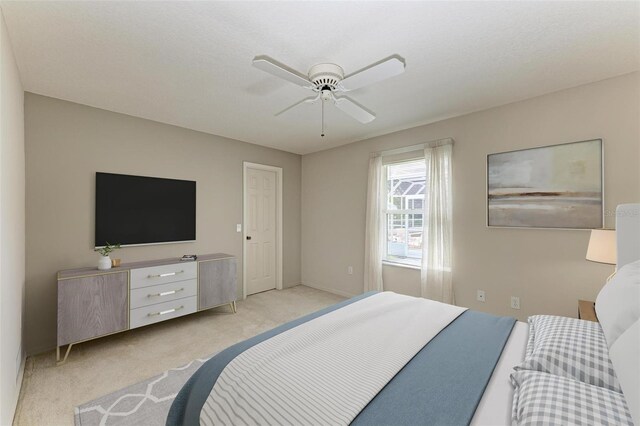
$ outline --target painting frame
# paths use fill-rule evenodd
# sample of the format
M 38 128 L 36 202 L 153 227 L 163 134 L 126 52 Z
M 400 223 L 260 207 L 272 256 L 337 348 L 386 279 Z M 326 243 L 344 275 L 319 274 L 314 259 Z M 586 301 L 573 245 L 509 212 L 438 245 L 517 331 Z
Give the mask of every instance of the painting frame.
M 485 203 L 485 212 L 486 216 L 485 221 L 485 227 L 489 228 L 508 229 L 531 229 L 554 230 L 576 230 L 580 231 L 604 228 L 605 222 L 605 172 L 604 167 L 605 161 L 604 142 L 604 138 L 600 137 L 595 138 L 563 143 L 544 145 L 521 149 L 491 153 L 486 155 L 485 168 L 486 177 L 485 182 Z M 598 151 L 599 157 L 599 165 L 598 169 L 600 174 L 599 184 L 600 188 L 600 208 L 598 209 L 600 216 L 600 220 L 597 227 L 588 227 L 580 226 L 572 227 L 564 226 L 554 227 L 550 226 L 516 225 L 491 224 L 490 215 L 490 158 L 497 155 L 518 153 L 544 149 L 551 149 L 557 147 L 587 143 L 597 141 L 600 146 Z

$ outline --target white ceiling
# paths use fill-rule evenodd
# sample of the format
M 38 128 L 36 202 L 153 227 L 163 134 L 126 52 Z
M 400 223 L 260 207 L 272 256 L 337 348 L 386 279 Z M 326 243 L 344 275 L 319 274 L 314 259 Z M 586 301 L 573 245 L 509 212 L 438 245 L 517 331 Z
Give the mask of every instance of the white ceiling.
M 640 69 L 640 2 L 629 2 L 297 2 L 84 2 L 1 2 L 25 90 L 127 114 L 303 154 L 455 116 L 634 71 Z M 251 66 L 253 56 L 268 55 L 305 73 L 316 62 L 334 62 L 342 66 L 347 74 L 395 53 L 406 59 L 406 73 L 370 87 L 351 92 L 350 96 L 377 114 L 377 119 L 364 126 L 330 106 L 326 113 L 326 138 L 320 138 L 320 105 L 304 105 L 277 118 L 272 114 L 311 94 L 304 89 L 271 76 Z

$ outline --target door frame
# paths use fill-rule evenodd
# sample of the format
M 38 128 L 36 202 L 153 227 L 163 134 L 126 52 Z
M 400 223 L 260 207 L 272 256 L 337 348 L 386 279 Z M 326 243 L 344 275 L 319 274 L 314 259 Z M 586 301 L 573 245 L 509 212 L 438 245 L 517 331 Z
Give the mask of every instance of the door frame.
M 243 264 L 242 268 L 243 276 L 243 299 L 247 298 L 247 268 L 246 237 L 247 235 L 246 226 L 248 222 L 247 217 L 248 212 L 247 203 L 247 195 L 246 186 L 248 169 L 254 169 L 270 171 L 276 173 L 276 265 L 276 290 L 283 290 L 283 246 L 282 242 L 283 232 L 283 169 L 279 167 L 243 161 L 243 186 L 242 190 L 243 196 L 243 225 L 242 240 Z

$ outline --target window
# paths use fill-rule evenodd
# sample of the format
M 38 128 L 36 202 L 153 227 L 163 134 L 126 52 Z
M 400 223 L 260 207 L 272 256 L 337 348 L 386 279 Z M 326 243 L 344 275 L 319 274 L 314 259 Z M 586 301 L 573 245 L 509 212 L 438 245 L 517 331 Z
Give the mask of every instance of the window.
M 426 174 L 426 166 L 423 159 L 419 159 L 385 165 L 387 203 L 385 211 L 387 240 L 385 254 L 385 260 L 392 262 L 416 266 L 421 266 L 424 214 L 424 201 Z

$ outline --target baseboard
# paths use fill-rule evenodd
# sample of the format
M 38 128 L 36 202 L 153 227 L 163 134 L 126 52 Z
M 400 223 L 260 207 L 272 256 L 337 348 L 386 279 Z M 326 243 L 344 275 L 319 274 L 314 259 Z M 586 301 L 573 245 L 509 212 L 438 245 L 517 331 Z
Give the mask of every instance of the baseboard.
M 26 365 L 26 356 L 22 356 L 21 360 L 20 365 L 16 379 L 16 386 L 15 390 L 16 394 L 14 400 L 12 408 L 13 411 L 10 416 L 12 420 L 12 424 L 16 423 L 18 412 L 17 408 L 20 402 L 21 392 L 24 376 Z
M 55 351 L 56 347 L 55 344 L 52 346 L 44 345 L 38 346 L 34 348 L 31 348 L 31 350 L 27 351 L 26 355 L 27 357 L 40 355 L 53 351 Z
M 344 297 L 349 298 L 351 298 L 357 296 L 356 294 L 351 294 L 351 293 L 336 289 L 330 288 L 329 288 L 310 282 L 306 281 L 308 282 L 303 282 L 299 284 L 312 288 L 330 293 Z

